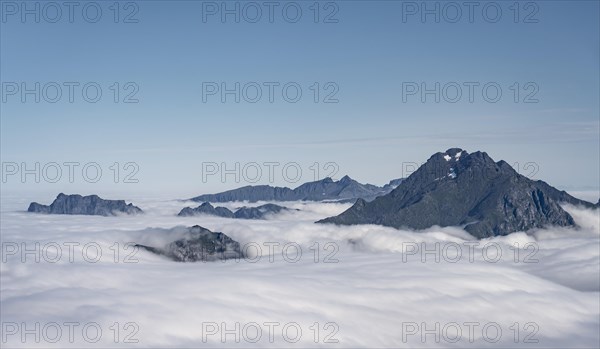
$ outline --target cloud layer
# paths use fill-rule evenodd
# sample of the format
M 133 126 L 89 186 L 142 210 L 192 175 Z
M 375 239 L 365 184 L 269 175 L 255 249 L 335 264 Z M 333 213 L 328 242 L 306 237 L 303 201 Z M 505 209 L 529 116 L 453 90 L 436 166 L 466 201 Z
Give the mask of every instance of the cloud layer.
M 548 229 L 477 241 L 461 229 L 432 227 L 423 232 L 404 231 L 371 225 L 343 227 L 313 224 L 315 220 L 343 212 L 350 204 L 282 203 L 302 211 L 287 212 L 263 221 L 240 220 L 211 217 L 176 217 L 178 210 L 193 203 L 168 200 L 135 200 L 147 213 L 142 216 L 111 217 L 39 215 L 24 213 L 20 202 L 3 202 L 1 288 L 3 345 L 7 347 L 300 347 L 579 347 L 594 347 L 599 343 L 600 235 L 599 211 L 566 207 L 581 227 L 577 229 Z M 198 225 L 225 233 L 248 248 L 252 259 L 209 263 L 178 263 L 150 253 L 126 248 L 128 241 L 157 246 L 175 240 L 182 232 L 172 227 Z M 68 322 L 78 322 L 70 339 L 68 335 Z M 35 342 L 35 324 L 40 325 L 40 342 Z M 38 252 L 24 253 L 25 248 L 35 249 L 39 242 Z M 99 339 L 93 336 L 98 327 L 103 332 Z M 63 333 L 53 344 L 57 328 Z M 230 209 L 245 204 L 230 203 Z

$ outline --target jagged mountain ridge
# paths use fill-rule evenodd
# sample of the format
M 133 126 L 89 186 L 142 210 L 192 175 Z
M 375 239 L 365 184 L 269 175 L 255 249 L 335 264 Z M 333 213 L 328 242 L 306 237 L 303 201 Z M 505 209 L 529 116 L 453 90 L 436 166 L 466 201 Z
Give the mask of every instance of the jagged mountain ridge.
M 243 201 L 255 202 L 260 201 L 312 201 L 335 200 L 354 200 L 360 198 L 369 201 L 378 196 L 387 194 L 397 186 L 403 179 L 396 179 L 391 181 L 383 187 L 379 187 L 371 184 L 362 184 L 352 179 L 348 176 L 345 176 L 338 181 L 335 181 L 328 177 L 322 180 L 305 183 L 294 189 L 283 187 L 275 187 L 267 185 L 247 186 L 215 194 L 206 194 L 195 197 L 189 200 L 200 202 L 220 202 Z

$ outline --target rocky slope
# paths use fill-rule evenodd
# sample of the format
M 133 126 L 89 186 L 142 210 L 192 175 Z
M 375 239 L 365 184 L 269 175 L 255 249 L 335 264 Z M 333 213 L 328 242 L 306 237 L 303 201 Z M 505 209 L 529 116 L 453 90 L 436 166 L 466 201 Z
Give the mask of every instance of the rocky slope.
M 573 218 L 561 208 L 560 203 L 567 203 L 589 207 L 596 205 L 575 198 L 564 192 L 556 189 L 544 182 L 531 180 L 519 174 L 505 161 L 494 162 L 485 152 L 477 152 L 470 154 L 457 147 L 432 155 L 430 159 L 389 194 L 377 198 L 371 202 L 359 199 L 351 208 L 337 216 L 324 219 L 317 223 L 333 223 L 342 225 L 361 224 L 378 224 L 397 228 L 424 229 L 435 225 L 442 226 L 461 226 L 472 235 L 479 238 L 501 235 L 554 225 L 561 226 L 575 226 Z

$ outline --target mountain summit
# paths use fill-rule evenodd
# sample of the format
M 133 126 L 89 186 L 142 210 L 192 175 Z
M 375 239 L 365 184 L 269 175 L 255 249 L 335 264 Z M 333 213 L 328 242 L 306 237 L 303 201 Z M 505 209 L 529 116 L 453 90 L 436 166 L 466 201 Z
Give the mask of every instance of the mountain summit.
M 535 181 L 521 175 L 504 161 L 494 162 L 487 153 L 478 151 L 471 154 L 459 148 L 451 148 L 444 152 L 439 152 L 431 156 L 428 161 L 406 179 L 393 191 L 370 202 L 359 199 L 353 206 L 338 216 L 327 218 L 317 223 L 333 223 L 342 225 L 363 224 L 378 224 L 397 228 L 424 229 L 435 225 L 442 226 L 461 226 L 472 235 L 479 238 L 509 234 L 514 232 L 554 225 L 561 226 L 575 226 L 573 218 L 560 207 L 559 203 L 568 203 L 592 208 L 596 205 L 575 198 L 563 191 L 558 190 L 542 181 Z

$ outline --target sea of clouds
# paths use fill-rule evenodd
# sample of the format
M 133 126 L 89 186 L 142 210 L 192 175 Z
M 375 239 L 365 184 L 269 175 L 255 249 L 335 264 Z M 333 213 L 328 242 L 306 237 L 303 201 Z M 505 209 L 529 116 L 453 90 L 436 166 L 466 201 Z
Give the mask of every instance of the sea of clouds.
M 25 211 L 30 200 L 14 196 L 1 199 L 2 256 L 0 283 L 1 347 L 242 347 L 320 347 L 343 348 L 366 347 L 458 347 L 462 348 L 501 347 L 535 348 L 598 347 L 600 338 L 600 211 L 565 206 L 580 228 L 552 228 L 477 241 L 460 228 L 432 228 L 418 232 L 368 225 L 344 227 L 314 224 L 316 220 L 343 212 L 351 204 L 292 202 L 277 204 L 301 210 L 272 215 L 268 220 L 240 220 L 206 216 L 176 217 L 180 209 L 197 203 L 156 198 L 133 198 L 133 203 L 146 211 L 144 215 L 109 217 L 30 214 Z M 131 247 L 133 242 L 158 247 L 182 237 L 186 227 L 198 224 L 213 231 L 223 232 L 247 248 L 247 259 L 212 262 L 180 263 Z M 264 203 L 226 203 L 230 209 Z

